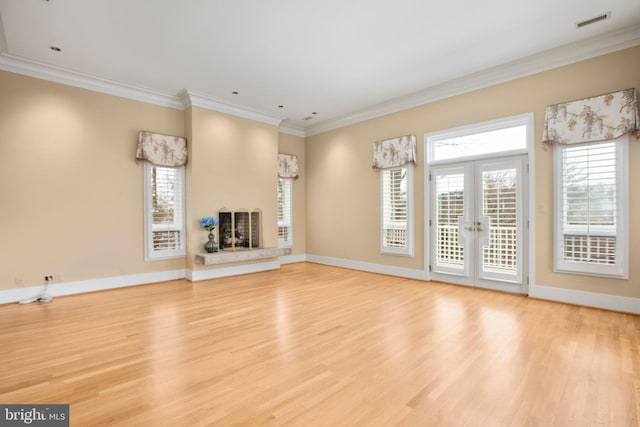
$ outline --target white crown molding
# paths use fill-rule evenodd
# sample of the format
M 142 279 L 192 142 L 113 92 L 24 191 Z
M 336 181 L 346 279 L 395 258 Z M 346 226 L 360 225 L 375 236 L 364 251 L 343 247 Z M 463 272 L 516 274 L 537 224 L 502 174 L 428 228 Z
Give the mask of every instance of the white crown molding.
M 182 110 L 184 106 L 178 97 L 155 90 L 106 79 L 96 77 L 88 74 L 77 72 L 5 53 L 0 53 L 0 70 L 11 72 L 53 82 L 90 90 L 102 93 L 126 98 L 161 106 Z
M 246 109 L 240 106 L 228 103 L 191 90 L 184 89 L 176 96 L 161 92 L 153 89 L 130 85 L 125 83 L 104 79 L 90 75 L 35 61 L 25 58 L 0 52 L 0 70 L 11 72 L 53 82 L 135 100 L 151 104 L 182 110 L 186 109 L 192 106 L 200 107 L 273 125 L 278 126 L 283 119 Z M 303 130 L 297 129 L 298 136 L 304 136 Z
M 640 44 L 640 24 L 630 27 L 555 48 L 479 72 L 475 73 L 443 83 L 413 94 L 401 97 L 346 115 L 319 123 L 305 128 L 306 136 L 311 136 L 408 109 L 458 95 L 531 75 L 635 46 Z
M 280 124 L 279 128 L 279 132 L 282 133 L 290 135 L 304 138 L 307 136 L 305 131 L 304 128 L 302 128 L 286 124 Z
M 181 279 L 185 277 L 185 270 L 171 270 L 166 271 L 102 278 L 60 283 L 54 284 L 50 286 L 47 293 L 55 297 L 60 296 L 99 291 L 124 287 Z M 0 304 L 16 302 L 39 295 L 43 290 L 45 286 L 35 286 L 37 287 L 17 288 L 9 289 L 0 291 Z
M 232 104 L 227 101 L 215 98 L 200 92 L 185 88 L 178 93 L 178 97 L 182 100 L 184 110 L 190 107 L 197 107 L 228 114 L 272 125 L 278 126 L 283 119 L 281 118 L 250 110 L 238 105 Z
M 279 126 L 279 132 L 304 138 L 379 117 L 512 80 L 638 45 L 640 44 L 640 24 L 630 27 L 562 46 L 434 86 L 413 94 L 401 97 L 346 115 L 303 128 L 286 124 Z M 152 89 L 97 77 L 6 53 L 6 40 L 0 31 L 0 70 L 21 74 L 45 80 L 166 107 L 183 110 L 191 106 L 204 108 L 277 126 L 281 124 L 282 118 L 256 111 L 188 89 L 183 89 L 177 96 Z M 0 23 L 0 30 L 4 28 Z

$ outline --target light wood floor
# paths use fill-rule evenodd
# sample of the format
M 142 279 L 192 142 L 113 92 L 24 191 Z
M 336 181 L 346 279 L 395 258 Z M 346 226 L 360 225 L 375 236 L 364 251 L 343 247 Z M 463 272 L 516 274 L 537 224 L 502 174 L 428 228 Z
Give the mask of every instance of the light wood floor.
M 72 426 L 112 425 L 179 426 L 220 425 L 427 426 L 638 426 L 640 417 L 640 317 L 530 299 L 526 297 L 449 285 L 422 282 L 304 263 L 285 266 L 279 271 L 194 283 L 179 281 L 59 298 L 48 304 L 0 306 L 0 403 L 70 403 Z

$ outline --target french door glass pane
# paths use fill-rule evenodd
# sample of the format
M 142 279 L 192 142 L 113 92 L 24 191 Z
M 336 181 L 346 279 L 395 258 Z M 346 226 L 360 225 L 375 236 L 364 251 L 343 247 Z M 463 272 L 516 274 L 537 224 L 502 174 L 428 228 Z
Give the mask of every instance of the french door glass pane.
M 516 274 L 518 269 L 517 261 L 518 243 L 517 214 L 518 216 L 517 171 L 514 167 L 513 169 L 490 170 L 482 172 L 482 216 L 489 218 L 489 235 L 488 244 L 482 247 L 482 271 L 510 274 Z
M 436 200 L 436 228 L 437 232 L 436 257 L 436 265 L 443 267 L 464 269 L 464 248 L 459 244 L 458 224 L 459 218 L 464 217 L 464 174 L 444 174 L 435 176 Z

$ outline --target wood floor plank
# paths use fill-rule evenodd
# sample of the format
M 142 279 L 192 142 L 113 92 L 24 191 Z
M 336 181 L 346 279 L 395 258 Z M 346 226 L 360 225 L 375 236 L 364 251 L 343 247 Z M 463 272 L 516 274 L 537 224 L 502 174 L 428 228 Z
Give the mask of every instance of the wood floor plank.
M 184 280 L 57 298 L 51 304 L 0 305 L 0 403 L 70 403 L 72 425 L 173 426 L 303 425 L 334 426 L 640 426 L 640 317 L 531 299 L 523 296 L 366 273 L 308 263 L 285 265 L 281 270 L 193 283 Z

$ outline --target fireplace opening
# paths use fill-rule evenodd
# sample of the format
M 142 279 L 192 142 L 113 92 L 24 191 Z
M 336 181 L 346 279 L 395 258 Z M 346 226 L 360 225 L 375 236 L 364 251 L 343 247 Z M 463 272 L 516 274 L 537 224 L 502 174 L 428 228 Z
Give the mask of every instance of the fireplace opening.
M 262 213 L 260 209 L 254 209 L 250 210 L 244 209 L 231 210 L 227 209 L 223 209 L 218 212 L 219 222 L 219 236 L 220 248 L 223 250 L 249 250 L 258 248 L 262 248 Z

